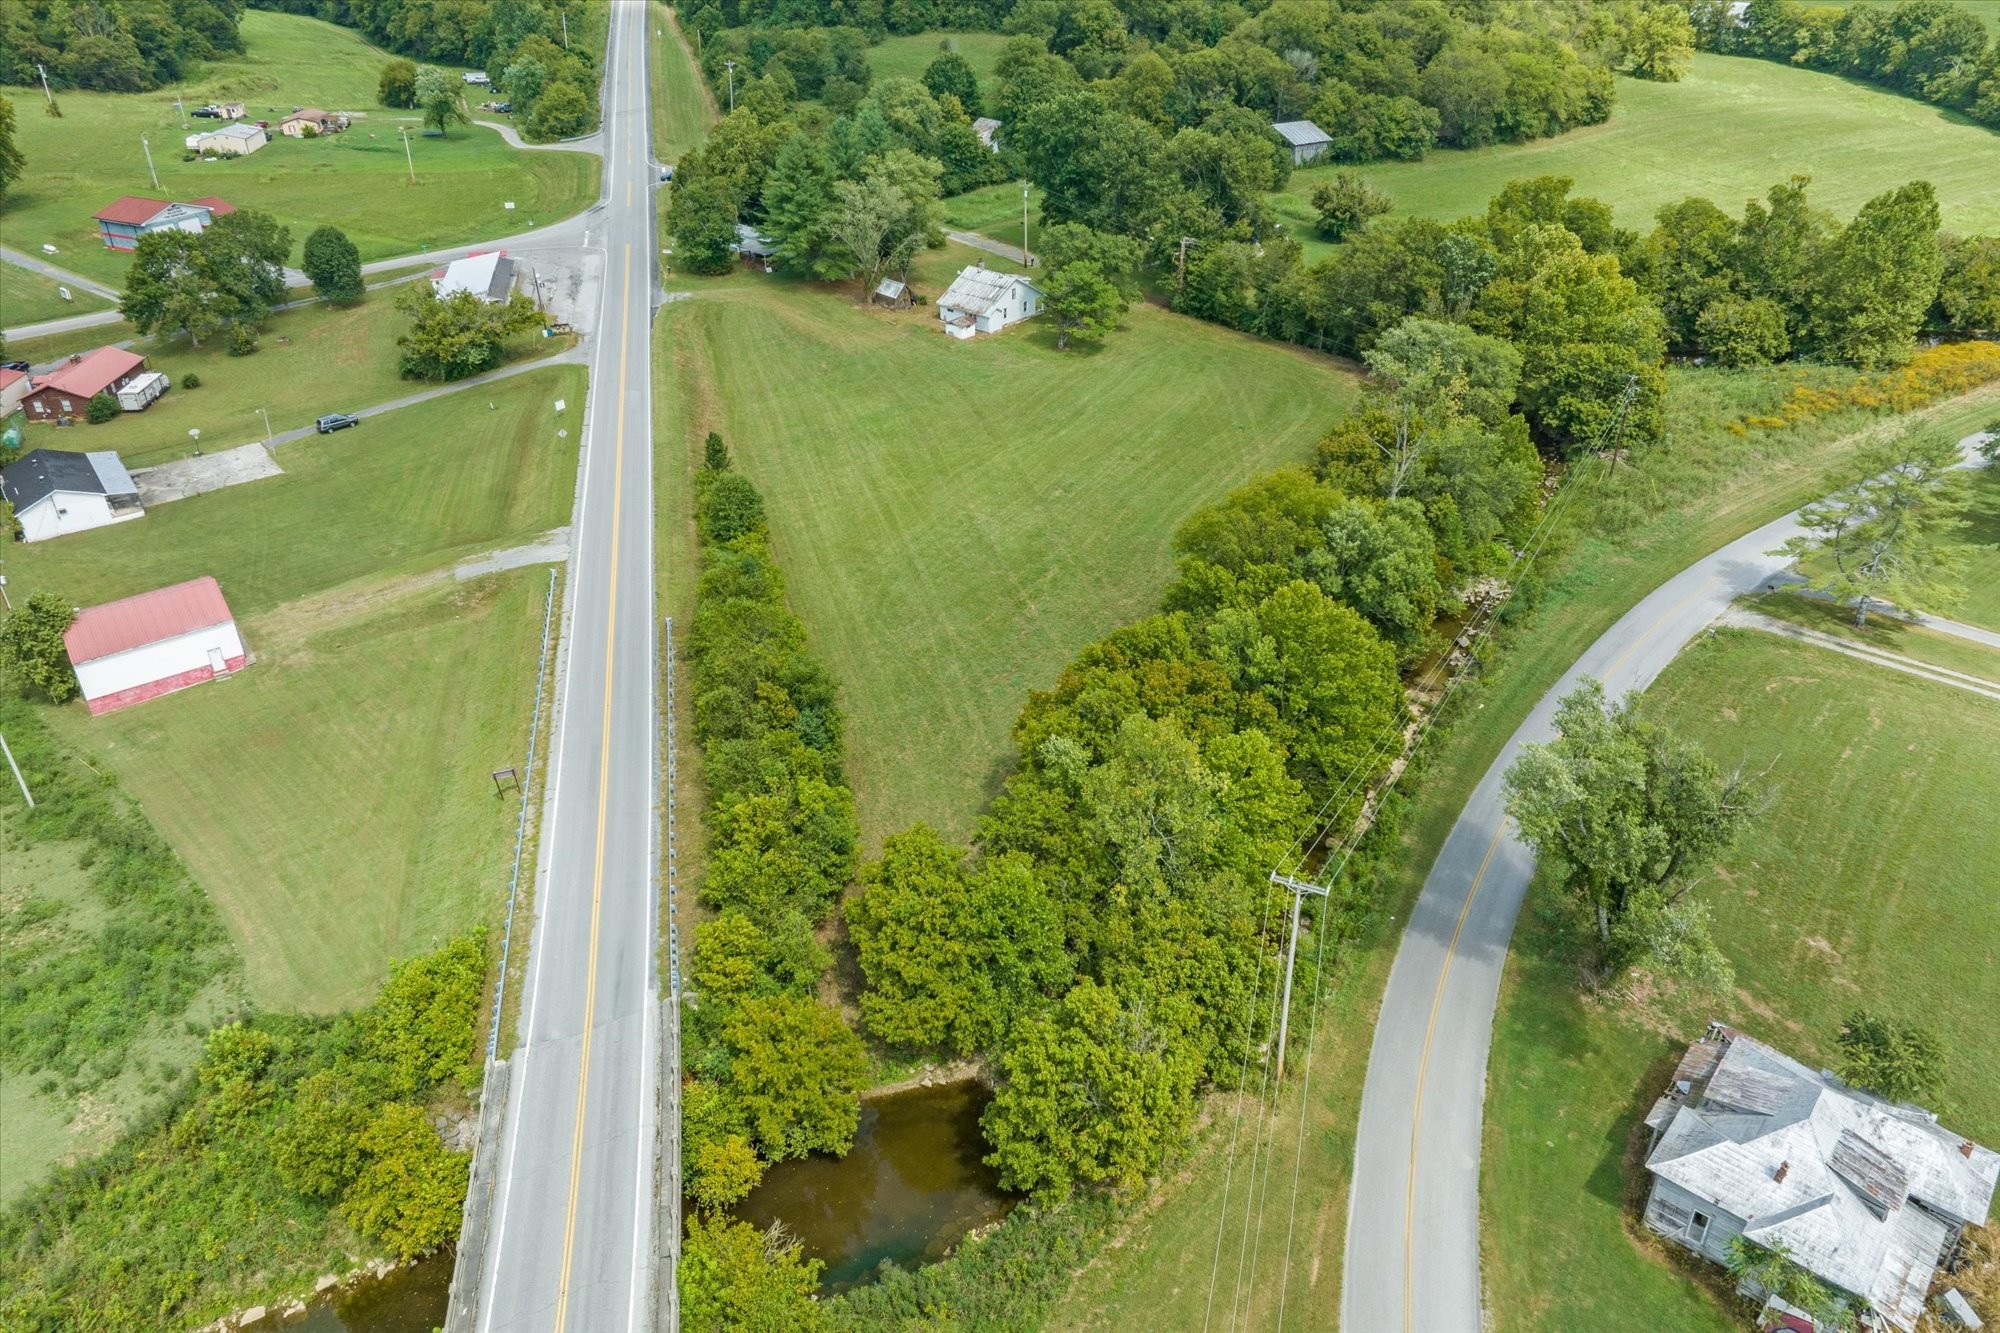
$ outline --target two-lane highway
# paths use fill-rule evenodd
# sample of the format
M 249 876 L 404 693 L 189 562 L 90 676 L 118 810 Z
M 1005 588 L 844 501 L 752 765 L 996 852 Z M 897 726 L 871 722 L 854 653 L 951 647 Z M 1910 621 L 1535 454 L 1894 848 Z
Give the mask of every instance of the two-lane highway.
M 654 866 L 657 647 L 654 611 L 650 350 L 654 240 L 644 4 L 619 2 L 612 8 L 604 100 L 605 203 L 590 233 L 602 241 L 603 307 L 592 334 L 591 367 L 554 736 L 542 825 L 534 930 L 496 1166 L 498 1172 L 481 1282 L 477 1326 L 482 1332 L 601 1333 L 654 1327 L 657 1320 L 653 1249 L 656 1062 L 656 901 Z

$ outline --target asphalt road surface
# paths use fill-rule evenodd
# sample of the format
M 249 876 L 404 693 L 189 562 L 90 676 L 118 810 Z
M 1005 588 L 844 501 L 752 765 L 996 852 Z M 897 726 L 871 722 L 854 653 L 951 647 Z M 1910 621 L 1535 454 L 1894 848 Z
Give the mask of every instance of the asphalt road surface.
M 498 1176 L 481 1287 L 478 1329 L 598 1333 L 651 1327 L 654 1319 L 653 1227 L 656 900 L 652 880 L 656 740 L 650 336 L 654 252 L 644 5 L 615 6 L 608 48 L 604 127 L 605 202 L 589 229 L 604 253 L 603 306 L 592 337 L 590 389 L 582 423 L 572 403 L 563 420 L 584 431 L 584 451 L 541 848 L 535 923 L 498 1162 Z
M 1768 553 L 1798 531 L 1794 513 L 1752 532 L 1679 573 L 1633 608 L 1595 643 L 1542 699 L 1483 776 L 1439 854 L 1404 933 L 1375 1031 L 1359 1121 L 1344 1270 L 1342 1328 L 1352 1333 L 1473 1333 L 1481 1327 L 1479 1232 L 1481 1125 L 1488 1056 L 1498 990 L 1514 923 L 1534 868 L 1533 855 L 1515 836 L 1503 810 L 1502 776 L 1525 743 L 1552 739 L 1555 704 L 1585 676 L 1598 678 L 1613 696 L 1648 686 L 1685 645 L 1726 610 L 1734 599 L 1780 576 L 1790 562 Z M 1962 442 L 1969 454 L 1981 435 Z

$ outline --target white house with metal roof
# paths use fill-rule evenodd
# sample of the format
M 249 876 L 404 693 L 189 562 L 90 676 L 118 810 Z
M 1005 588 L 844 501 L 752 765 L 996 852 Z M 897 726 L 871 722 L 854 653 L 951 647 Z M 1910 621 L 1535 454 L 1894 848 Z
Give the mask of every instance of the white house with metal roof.
M 1828 1071 L 1816 1071 L 1741 1033 L 1717 1023 L 1687 1051 L 1669 1088 L 1645 1119 L 1655 1138 L 1645 1164 L 1653 1180 L 1644 1216 L 1650 1229 L 1719 1263 L 1727 1260 L 1734 1236 L 1783 1252 L 1824 1282 L 1862 1299 L 1891 1326 L 1908 1333 L 1915 1328 L 1937 1270 L 1967 1225 L 1984 1224 L 2000 1175 L 2000 1155 L 1941 1126 L 1934 1115 L 1917 1107 L 1888 1102 L 1847 1085 Z
M 937 300 L 942 329 L 955 338 L 969 339 L 978 333 L 995 333 L 1008 326 L 1041 313 L 1044 293 L 1025 275 L 988 270 L 980 263 L 965 268 Z
M 512 293 L 516 271 L 515 262 L 502 251 L 489 251 L 466 256 L 432 272 L 430 279 L 438 298 L 445 299 L 461 293 L 469 293 L 488 303 L 504 303 Z
M 33 542 L 145 516 L 136 485 L 115 451 L 75 452 L 36 448 L 0 471 L 0 492 L 12 504 L 25 541 Z
M 1275 122 L 1271 128 L 1289 145 L 1295 166 L 1303 166 L 1319 160 L 1331 148 L 1332 138 L 1310 120 Z

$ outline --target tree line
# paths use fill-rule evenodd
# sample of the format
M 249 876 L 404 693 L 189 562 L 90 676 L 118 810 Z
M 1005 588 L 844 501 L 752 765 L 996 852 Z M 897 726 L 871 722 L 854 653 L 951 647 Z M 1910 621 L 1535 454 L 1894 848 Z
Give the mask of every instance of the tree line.
M 852 795 L 842 773 L 843 723 L 832 678 L 807 649 L 804 626 L 784 605 L 782 574 L 770 556 L 762 500 L 753 483 L 733 469 L 725 443 L 712 433 L 696 485 L 701 568 L 687 653 L 696 739 L 703 751 L 708 857 L 699 897 L 716 915 L 695 928 L 689 974 L 693 995 L 684 1027 L 683 1151 L 689 1196 L 704 1209 L 726 1207 L 753 1188 L 768 1163 L 815 1152 L 844 1154 L 854 1138 L 869 1065 L 860 1040 L 815 992 L 832 959 L 816 933 L 854 873 L 858 832 Z
M 140 92 L 180 80 L 200 61 L 243 52 L 238 26 L 244 0 L 11 0 L 0 8 L 0 85 L 39 85 L 38 66 L 45 70 L 52 86 L 109 92 Z
M 1861 79 L 1960 113 L 1979 124 L 2000 127 L 2000 41 L 1990 42 L 1981 16 L 1943 0 L 1907 0 L 1894 6 L 1859 4 L 1844 6 L 1806 5 L 1793 0 L 1752 0 L 1739 11 L 1723 0 L 1700 0 L 1690 7 L 1700 44 L 1708 50 L 1767 59 Z
M 728 86 L 769 79 L 787 98 L 819 99 L 838 115 L 854 110 L 870 84 L 864 47 L 886 35 L 938 29 L 997 31 L 1018 37 L 1056 59 L 1044 75 L 1100 93 L 1109 104 L 1168 133 L 1199 127 L 1219 111 L 1237 107 L 1270 120 L 1314 119 L 1333 139 L 1329 154 L 1340 162 L 1421 157 L 1435 146 L 1467 147 L 1537 138 L 1605 120 L 1614 101 L 1613 69 L 1660 79 L 1678 79 L 1693 51 L 1694 32 L 1682 7 L 1648 3 L 1465 7 L 1424 0 L 1333 5 L 1314 0 L 1279 0 L 1253 14 L 1224 0 L 1194 0 L 1169 6 L 1093 0 L 903 0 L 757 5 L 738 0 L 699 0 L 683 7 L 683 22 L 702 39 L 702 67 L 720 99 Z M 1003 94 L 984 113 L 1009 121 L 1023 106 Z

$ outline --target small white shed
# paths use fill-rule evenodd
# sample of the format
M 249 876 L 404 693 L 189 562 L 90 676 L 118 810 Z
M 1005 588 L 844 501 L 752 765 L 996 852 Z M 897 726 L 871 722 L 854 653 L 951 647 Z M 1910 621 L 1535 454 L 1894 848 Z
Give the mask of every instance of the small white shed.
M 247 653 L 231 612 L 214 577 L 206 577 L 82 610 L 65 635 L 65 643 L 90 713 L 97 716 L 232 673 L 247 664 Z
M 1285 142 L 1292 155 L 1295 166 L 1304 166 L 1320 160 L 1332 146 L 1332 138 L 1309 119 L 1274 123 L 1272 128 Z
M 981 263 L 965 268 L 937 300 L 941 325 L 950 336 L 968 340 L 978 333 L 996 333 L 1005 327 L 1040 314 L 1044 293 L 1024 275 L 987 270 Z

